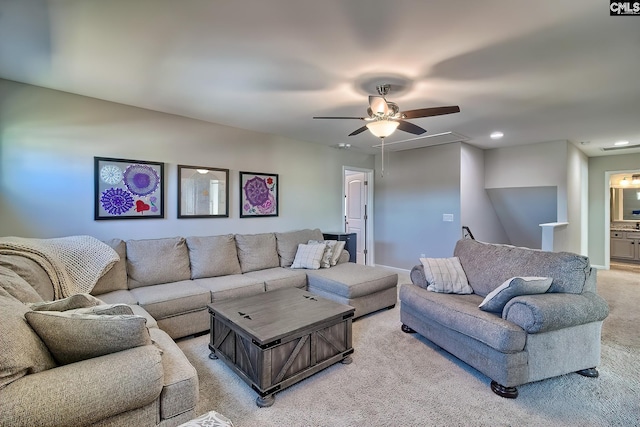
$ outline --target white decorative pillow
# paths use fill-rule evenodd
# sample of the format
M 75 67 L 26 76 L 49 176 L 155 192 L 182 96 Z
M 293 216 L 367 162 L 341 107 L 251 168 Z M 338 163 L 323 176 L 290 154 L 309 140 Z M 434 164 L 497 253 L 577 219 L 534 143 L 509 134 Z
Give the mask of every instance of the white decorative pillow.
M 426 280 L 428 284 L 427 290 L 440 293 L 469 294 L 473 293 L 473 290 L 469 284 L 465 273 L 457 256 L 449 258 L 420 258 L 424 271 Z
M 327 268 L 331 267 L 331 262 L 334 251 L 337 241 L 335 240 L 309 240 L 307 244 L 325 244 L 326 247 L 321 260 L 321 268 Z
M 293 269 L 320 269 L 321 262 L 326 246 L 325 244 L 299 244 L 298 247 L 295 258 L 291 267 Z
M 43 311 L 30 311 L 24 314 L 29 324 L 46 345 L 56 362 L 62 365 L 121 351 L 135 347 L 151 344 L 151 340 L 144 317 L 135 315 L 106 315 L 84 314 L 69 312 Z
M 336 241 L 336 243 L 333 249 L 333 251 L 331 261 L 331 266 L 335 266 L 336 265 L 345 246 L 346 241 Z
M 507 280 L 487 295 L 483 301 L 478 307 L 484 311 L 501 313 L 508 301 L 517 296 L 525 295 L 540 294 L 547 292 L 551 285 L 553 279 L 549 277 L 514 277 Z

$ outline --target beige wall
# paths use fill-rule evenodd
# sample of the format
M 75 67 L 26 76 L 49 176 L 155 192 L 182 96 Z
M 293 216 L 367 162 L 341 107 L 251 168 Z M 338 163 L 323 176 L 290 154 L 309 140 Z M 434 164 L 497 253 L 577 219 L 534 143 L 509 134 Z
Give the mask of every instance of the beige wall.
M 374 156 L 229 127 L 17 83 L 0 79 L 0 236 L 53 237 L 76 234 L 87 234 L 102 238 L 151 238 L 181 235 L 209 235 L 229 233 L 254 233 L 316 227 L 325 230 L 339 230 L 342 226 L 342 166 L 374 168 Z M 94 221 L 94 156 L 165 162 L 165 219 Z M 230 169 L 230 218 L 210 219 L 177 219 L 177 164 L 214 167 Z M 239 219 L 238 171 L 277 173 L 280 177 L 280 217 Z

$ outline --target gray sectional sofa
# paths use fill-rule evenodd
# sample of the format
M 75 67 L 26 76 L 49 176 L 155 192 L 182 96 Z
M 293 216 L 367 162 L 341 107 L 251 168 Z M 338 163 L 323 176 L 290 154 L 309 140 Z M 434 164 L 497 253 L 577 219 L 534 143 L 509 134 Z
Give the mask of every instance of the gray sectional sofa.
M 0 425 L 96 425 L 175 426 L 193 418 L 198 397 L 198 381 L 196 372 L 173 340 L 205 332 L 211 327 L 207 305 L 213 301 L 257 294 L 284 287 L 298 287 L 355 307 L 355 318 L 396 304 L 397 275 L 381 268 L 347 263 L 349 254 L 343 250 L 337 265 L 321 270 L 291 269 L 298 245 L 313 240 L 323 240 L 322 231 L 306 229 L 293 232 L 170 238 L 125 241 L 118 239 L 105 241 L 120 258 L 96 283 L 90 293 L 105 304 L 128 304 L 136 315 L 144 316 L 153 343 L 67 365 L 37 369 L 30 368 L 8 384 L 0 384 Z M 31 258 L 15 255 L 0 255 L 0 267 L 16 273 L 35 291 L 21 303 L 54 300 L 54 287 L 48 274 Z M 24 314 L 29 307 L 17 308 L 24 328 Z M 16 305 L 7 298 L 7 307 L 15 313 Z M 0 311 L 5 296 L 0 291 Z
M 457 242 L 453 255 L 459 259 L 473 292 L 465 295 L 429 292 L 423 265 L 416 265 L 411 272 L 412 284 L 401 285 L 400 294 L 402 330 L 406 332 L 417 332 L 490 378 L 492 391 L 504 397 L 515 398 L 518 392 L 515 386 L 573 372 L 595 377 L 600 359 L 600 341 L 602 324 L 608 313 L 607 303 L 596 294 L 596 270 L 591 268 L 587 257 L 565 252 L 555 253 L 503 245 L 484 243 L 469 239 L 464 239 Z M 499 314 L 480 310 L 479 306 L 488 294 L 510 278 L 520 276 L 540 276 L 553 278 L 547 293 L 517 296 L 508 301 Z

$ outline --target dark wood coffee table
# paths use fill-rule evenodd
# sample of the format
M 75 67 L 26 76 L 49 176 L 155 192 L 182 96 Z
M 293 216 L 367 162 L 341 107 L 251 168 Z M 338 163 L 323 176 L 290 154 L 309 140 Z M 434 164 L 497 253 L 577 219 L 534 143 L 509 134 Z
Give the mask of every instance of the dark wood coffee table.
M 215 302 L 208 305 L 211 316 L 210 345 L 210 358 L 222 360 L 259 394 L 256 403 L 260 408 L 270 406 L 275 402 L 274 394 L 337 362 L 350 363 L 352 352 L 352 320 L 355 308 L 322 298 L 297 288 L 285 288 L 253 296 Z

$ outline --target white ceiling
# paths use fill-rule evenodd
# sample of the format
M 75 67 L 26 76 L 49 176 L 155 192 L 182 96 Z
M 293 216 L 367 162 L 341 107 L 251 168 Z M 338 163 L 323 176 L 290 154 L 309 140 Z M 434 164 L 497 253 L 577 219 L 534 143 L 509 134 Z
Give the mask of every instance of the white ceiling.
M 452 132 L 466 136 L 470 144 L 485 148 L 558 140 L 571 140 L 590 156 L 604 155 L 600 148 L 623 139 L 640 145 L 640 16 L 609 17 L 608 2 L 601 0 L 441 0 L 225 0 L 0 0 L 0 77 L 54 89 L 296 139 L 330 145 L 345 143 L 374 153 L 379 142 L 368 131 L 353 137 L 346 136 L 364 123 L 356 120 L 312 120 L 312 116 L 363 116 L 376 84 L 392 83 L 392 91 L 386 98 L 399 104 L 401 110 L 459 104 L 459 114 L 411 120 L 432 134 Z M 413 139 L 414 135 L 398 131 L 385 142 Z M 506 137 L 496 142 L 488 137 L 491 131 L 502 130 Z

